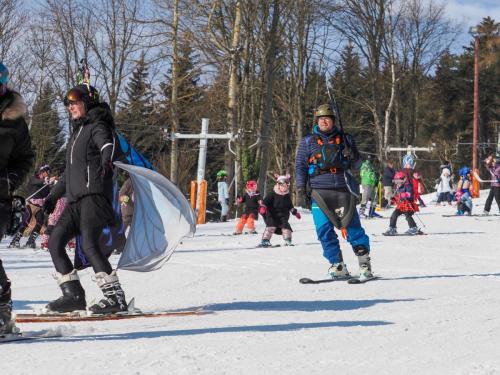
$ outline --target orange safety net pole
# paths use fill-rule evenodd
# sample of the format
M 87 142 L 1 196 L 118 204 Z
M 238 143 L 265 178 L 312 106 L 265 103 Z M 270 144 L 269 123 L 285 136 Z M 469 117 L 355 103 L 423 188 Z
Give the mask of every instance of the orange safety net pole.
M 206 180 L 202 180 L 199 185 L 198 209 L 198 218 L 197 223 L 200 224 L 205 224 L 206 218 L 206 211 L 207 189 L 207 182 Z
M 193 180 L 192 180 L 190 184 L 190 205 L 193 210 L 196 210 L 196 200 L 197 190 L 197 182 Z
M 476 169 L 474 169 L 471 178 L 472 176 L 472 185 L 470 191 L 471 189 L 471 197 L 474 198 L 479 198 L 480 194 L 480 182 L 475 178 L 475 174 L 479 175 L 479 171 L 476 167 Z

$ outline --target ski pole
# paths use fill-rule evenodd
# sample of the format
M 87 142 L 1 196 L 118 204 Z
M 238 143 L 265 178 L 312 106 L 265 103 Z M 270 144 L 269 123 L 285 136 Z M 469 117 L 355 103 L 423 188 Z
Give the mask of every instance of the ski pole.
M 419 221 L 420 221 L 423 226 L 423 227 L 427 227 L 426 226 L 421 219 L 417 213 L 415 211 L 415 215 Z

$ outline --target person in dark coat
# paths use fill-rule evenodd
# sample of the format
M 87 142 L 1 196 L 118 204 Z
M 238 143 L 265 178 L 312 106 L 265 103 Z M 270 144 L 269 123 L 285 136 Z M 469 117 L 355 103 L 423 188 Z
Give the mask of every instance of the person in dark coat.
M 281 175 L 275 174 L 276 184 L 271 192 L 267 194 L 259 208 L 259 212 L 264 218 L 266 225 L 260 246 L 263 247 L 270 247 L 271 245 L 270 240 L 273 234 L 282 234 L 286 245 L 292 245 L 292 229 L 289 223 L 290 213 L 300 219 L 301 217 L 300 213 L 295 209 L 291 199 L 289 185 L 290 175 Z
M 114 213 L 112 205 L 113 193 L 113 177 L 114 173 L 112 161 L 115 147 L 114 139 L 114 122 L 111 111 L 107 103 L 101 103 L 96 89 L 89 85 L 81 84 L 76 86 L 67 93 L 64 103 L 68 109 L 71 117 L 72 133 L 67 146 L 65 171 L 46 199 L 44 206 L 46 212 L 51 213 L 59 198 L 66 194 L 67 204 L 49 239 L 49 250 L 58 275 L 58 283 L 64 295 L 46 306 L 48 310 L 56 312 L 68 312 L 86 309 L 85 292 L 81 284 L 76 270 L 64 248 L 73 237 L 80 235 L 83 253 L 94 270 L 97 284 L 103 292 L 105 298 L 88 308 L 92 313 L 101 314 L 114 313 L 127 310 L 127 303 L 116 272 L 112 267 L 105 252 L 101 247 L 99 239 L 104 228 L 114 224 Z
M 382 183 L 384 191 L 384 195 L 383 208 L 390 208 L 391 202 L 393 195 L 393 182 L 395 171 L 393 167 L 393 163 L 391 161 L 387 161 L 383 173 L 382 179 Z
M 359 168 L 360 156 L 353 138 L 336 125 L 335 110 L 330 104 L 324 104 L 319 106 L 315 112 L 315 124 L 312 133 L 302 138 L 299 145 L 296 158 L 296 183 L 299 196 L 306 196 L 309 184 L 312 190 L 311 194 L 312 202 L 311 208 L 317 235 L 323 249 L 323 256 L 331 263 L 328 273 L 334 279 L 351 277 L 344 262 L 339 240 L 334 228 L 340 229 L 343 236 L 349 242 L 358 260 L 361 279 L 372 277 L 369 238 L 362 227 L 356 207 L 356 183 L 350 172 L 350 168 Z M 307 199 L 301 198 L 302 202 Z
M 7 87 L 9 77 L 7 68 L 0 62 L 0 238 L 1 240 L 11 225 L 12 213 L 12 194 L 23 182 L 33 164 L 34 156 L 32 149 L 29 131 L 25 119 L 26 106 L 20 94 Z M 0 334 L 10 333 L 14 325 L 11 319 L 12 304 L 11 293 L 11 283 L 7 276 L 0 258 Z

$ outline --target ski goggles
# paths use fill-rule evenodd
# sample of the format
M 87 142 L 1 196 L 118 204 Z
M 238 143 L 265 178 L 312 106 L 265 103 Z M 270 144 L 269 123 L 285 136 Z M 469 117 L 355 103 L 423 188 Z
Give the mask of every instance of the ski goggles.
M 76 89 L 71 89 L 67 94 L 63 102 L 65 107 L 69 107 L 70 105 L 75 104 L 79 102 L 84 102 L 85 96 L 80 90 Z

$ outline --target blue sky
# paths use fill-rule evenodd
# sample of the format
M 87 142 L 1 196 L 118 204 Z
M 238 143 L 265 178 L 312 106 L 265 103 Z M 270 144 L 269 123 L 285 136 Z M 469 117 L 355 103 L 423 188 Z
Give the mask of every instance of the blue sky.
M 463 31 L 454 45 L 452 51 L 458 53 L 460 52 L 463 45 L 468 45 L 472 37 L 468 33 L 469 27 L 477 25 L 483 18 L 489 16 L 497 22 L 500 22 L 500 0 L 448 0 L 441 2 L 445 5 L 446 15 L 450 18 L 460 23 Z

